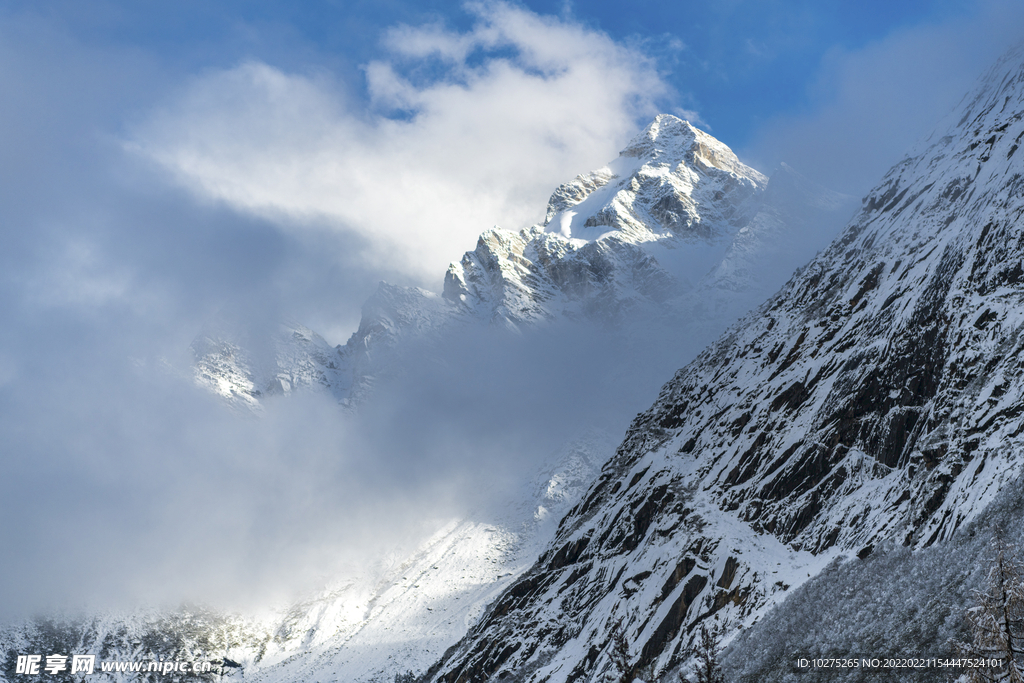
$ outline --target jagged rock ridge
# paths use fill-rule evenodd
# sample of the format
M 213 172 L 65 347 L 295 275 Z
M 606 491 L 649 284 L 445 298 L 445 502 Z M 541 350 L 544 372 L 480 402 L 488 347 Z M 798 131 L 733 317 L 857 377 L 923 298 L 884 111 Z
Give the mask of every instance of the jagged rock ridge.
M 593 487 L 562 522 L 557 536 L 539 562 L 501 597 L 470 634 L 435 667 L 431 681 L 595 681 L 609 668 L 610 634 L 617 623 L 624 628 L 636 667 L 664 671 L 680 663 L 697 624 L 717 614 L 748 624 L 842 551 L 868 556 L 876 545 L 890 539 L 919 548 L 941 541 L 983 510 L 1005 483 L 1019 477 L 1024 426 L 1024 370 L 1021 359 L 1024 287 L 1024 180 L 1018 148 L 1024 136 L 1024 51 L 1018 49 L 999 61 L 945 127 L 884 177 L 841 236 L 771 299 L 674 376 L 650 410 L 637 417 L 617 453 Z

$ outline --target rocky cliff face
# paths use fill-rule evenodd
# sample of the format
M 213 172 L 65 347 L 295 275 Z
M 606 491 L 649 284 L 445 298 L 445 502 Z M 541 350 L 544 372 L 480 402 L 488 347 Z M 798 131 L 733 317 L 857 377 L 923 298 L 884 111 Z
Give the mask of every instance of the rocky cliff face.
M 728 616 L 736 624 L 748 624 L 841 552 L 867 557 L 880 542 L 892 539 L 916 549 L 941 542 L 983 510 L 1005 483 L 1020 476 L 1024 443 L 1024 370 L 1021 353 L 1024 310 L 1024 175 L 1019 147 L 1024 136 L 1024 53 L 1017 51 L 999 62 L 943 128 L 885 176 L 841 235 L 769 301 L 727 333 L 667 383 L 652 408 L 636 418 L 618 452 L 580 503 L 562 521 L 557 536 L 539 562 L 498 600 L 468 637 L 435 667 L 432 680 L 454 682 L 494 680 L 593 681 L 610 666 L 611 632 L 621 627 L 630 645 L 631 664 L 661 672 L 681 662 L 696 627 L 707 618 Z

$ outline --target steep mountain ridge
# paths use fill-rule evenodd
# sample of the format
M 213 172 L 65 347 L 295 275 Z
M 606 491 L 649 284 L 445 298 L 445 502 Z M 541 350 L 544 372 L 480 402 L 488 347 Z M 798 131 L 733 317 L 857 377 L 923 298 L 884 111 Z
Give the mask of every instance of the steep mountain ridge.
M 365 399 L 371 391 L 377 374 L 399 363 L 403 346 L 432 343 L 444 329 L 466 322 L 464 312 L 450 305 L 438 295 L 420 288 L 395 286 L 382 282 L 363 306 L 361 323 L 345 345 L 332 347 L 317 333 L 296 322 L 282 323 L 271 333 L 248 331 L 244 325 L 226 314 L 212 323 L 190 344 L 196 381 L 236 406 L 258 411 L 266 397 L 288 394 L 295 390 L 318 390 L 330 394 L 342 405 L 351 407 Z
M 1021 469 L 1024 380 L 1020 334 L 1024 320 L 1024 179 L 1018 147 L 1024 136 L 1024 51 L 1016 50 L 998 62 L 940 132 L 884 176 L 845 231 L 767 303 L 730 330 L 667 383 L 652 408 L 637 417 L 616 454 L 585 498 L 560 524 L 559 533 L 537 564 L 502 596 L 469 635 L 435 667 L 431 681 L 595 681 L 611 666 L 612 632 L 620 627 L 630 645 L 631 664 L 661 672 L 680 664 L 698 623 L 715 616 L 748 625 L 841 552 L 867 557 L 877 545 L 891 539 L 918 549 L 944 540 L 977 515 Z

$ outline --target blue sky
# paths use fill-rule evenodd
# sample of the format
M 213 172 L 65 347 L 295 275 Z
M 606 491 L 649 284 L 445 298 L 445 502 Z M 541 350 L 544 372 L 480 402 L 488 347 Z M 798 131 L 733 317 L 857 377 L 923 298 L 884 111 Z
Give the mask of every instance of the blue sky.
M 188 345 L 219 310 L 233 311 L 259 331 L 285 318 L 303 323 L 341 344 L 356 327 L 362 303 L 381 280 L 439 290 L 446 264 L 474 246 L 477 234 L 495 224 L 516 230 L 540 219 L 551 190 L 566 180 L 607 163 L 659 111 L 690 117 L 766 174 L 782 161 L 830 188 L 859 196 L 950 110 L 990 62 L 1024 36 L 1024 8 L 1013 2 L 783 2 L 779 1 L 526 3 L 197 1 L 160 2 L 0 2 L 0 354 L 0 439 L 5 476 L 0 483 L 0 546 L 24 551 L 0 555 L 0 606 L 25 590 L 26 576 L 46 595 L 91 575 L 83 565 L 66 574 L 37 540 L 73 527 L 98 544 L 150 538 L 129 578 L 152 588 L 174 567 L 196 568 L 180 550 L 201 541 L 222 550 L 224 538 L 242 539 L 197 582 L 232 585 L 237 567 L 260 568 L 253 558 L 308 558 L 320 549 L 294 546 L 292 529 L 280 519 L 251 530 L 272 498 L 304 529 L 336 513 L 337 492 L 312 475 L 281 467 L 282 444 L 307 443 L 298 457 L 314 461 L 347 438 L 341 426 L 324 427 L 330 408 L 302 404 L 255 430 L 224 414 L 188 381 Z M 95 556 L 95 573 L 116 585 L 126 577 Z M 251 496 L 208 483 L 238 479 L 249 481 Z M 194 518 L 217 532 L 196 540 Z
M 827 56 L 834 51 L 855 51 L 907 29 L 973 19 L 986 10 L 983 3 L 960 0 L 888 2 L 790 1 L 665 2 L 644 0 L 627 4 L 607 1 L 573 3 L 534 0 L 517 4 L 539 14 L 570 18 L 622 42 L 636 45 L 659 61 L 659 69 L 676 90 L 676 100 L 698 110 L 724 140 L 737 147 L 747 143 L 759 125 L 771 117 L 805 111 L 815 106 L 814 86 Z M 469 30 L 475 19 L 459 2 L 334 2 L 322 0 L 298 3 L 235 1 L 224 2 L 136 3 L 91 2 L 7 3 L 9 16 L 33 16 L 89 47 L 139 51 L 173 78 L 211 68 L 227 68 L 243 60 L 257 59 L 288 70 L 327 69 L 357 92 L 364 86 L 360 67 L 381 55 L 380 36 L 395 24 L 417 25 L 439 21 L 456 30 Z
M 185 143 L 169 139 L 167 109 L 203 122 L 219 116 L 270 116 L 259 95 L 238 85 L 232 102 L 197 104 L 196 91 L 247 66 L 261 65 L 295 82 L 304 81 L 320 100 L 319 115 L 380 128 L 387 121 L 427 120 L 430 104 L 393 102 L 373 92 L 373 65 L 383 65 L 420 94 L 447 85 L 462 86 L 476 103 L 489 94 L 467 86 L 466 69 L 482 72 L 507 59 L 526 76 L 538 66 L 521 59 L 530 38 L 507 35 L 497 44 L 477 43 L 458 65 L 432 54 L 405 54 L 393 38 L 403 31 L 444 32 L 453 41 L 509 18 L 496 18 L 495 6 L 548 25 L 553 32 L 534 41 L 550 48 L 576 30 L 591 40 L 605 40 L 606 63 L 577 49 L 553 55 L 555 71 L 583 63 L 603 70 L 633 59 L 618 72 L 629 84 L 546 79 L 566 94 L 539 105 L 567 109 L 532 126 L 568 126 L 570 108 L 591 139 L 548 141 L 565 153 L 539 156 L 531 167 L 544 166 L 534 186 L 503 189 L 518 212 L 498 201 L 461 207 L 466 222 L 453 233 L 423 237 L 437 248 L 426 266 L 376 263 L 373 268 L 386 276 L 393 267 L 426 286 L 443 262 L 458 255 L 488 222 L 516 228 L 535 220 L 552 185 L 604 162 L 657 111 L 689 117 L 732 147 L 746 161 L 768 174 L 782 161 L 831 188 L 859 196 L 957 101 L 985 66 L 1015 40 L 1024 10 L 1005 0 L 882 2 L 589 2 L 463 3 L 392 0 L 385 2 L 66 2 L 0 4 L 0 33 L 6 42 L 8 91 L 20 94 L 8 102 L 7 130 L 17 146 L 33 145 L 36 135 L 47 139 L 31 164 L 68 166 L 68 154 L 79 154 L 79 165 L 121 169 L 148 156 L 114 151 L 117 141 L 135 141 L 160 158 L 151 138 L 162 137 L 164 153 Z M 179 169 L 165 156 L 158 164 L 177 178 L 150 177 L 152 192 L 191 186 L 192 198 L 203 199 L 202 185 L 216 182 Z M 524 163 L 512 161 L 491 182 L 523 175 Z M 538 93 L 528 88 L 520 93 L 524 110 Z M 300 129 L 308 124 L 297 110 L 288 124 Z M 452 111 L 437 111 L 439 117 L 457 127 Z M 366 236 L 366 225 L 348 225 L 351 234 Z M 506 135 L 530 137 L 530 130 L 508 130 Z M 370 220 L 361 214 L 344 216 L 350 223 Z M 218 196 L 228 207 L 238 208 L 236 198 Z M 434 167 L 430 173 L 446 174 L 451 168 Z M 577 83 L 582 98 L 565 88 Z M 251 135 L 273 136 L 265 127 Z M 280 215 L 269 218 L 280 229 Z
M 818 104 L 815 84 L 830 53 L 857 51 L 899 33 L 930 26 L 969 23 L 985 13 L 1008 13 L 1010 4 L 955 0 L 888 2 L 791 1 L 663 2 L 644 0 L 627 4 L 606 1 L 578 3 L 532 0 L 517 5 L 536 13 L 569 19 L 606 34 L 619 42 L 635 45 L 658 61 L 658 68 L 676 91 L 675 104 L 690 103 L 728 144 L 740 147 L 748 142 L 758 126 L 771 117 L 807 111 Z M 357 92 L 364 87 L 361 68 L 381 54 L 381 35 L 393 25 L 441 22 L 456 30 L 468 30 L 476 19 L 461 3 L 394 0 L 379 2 L 250 2 L 239 0 L 215 3 L 96 2 L 4 3 L 8 20 L 33 20 L 88 48 L 132 52 L 150 62 L 169 80 L 212 68 L 225 68 L 254 58 L 290 71 L 327 70 Z M 1005 43 L 1004 36 L 992 35 L 995 44 Z

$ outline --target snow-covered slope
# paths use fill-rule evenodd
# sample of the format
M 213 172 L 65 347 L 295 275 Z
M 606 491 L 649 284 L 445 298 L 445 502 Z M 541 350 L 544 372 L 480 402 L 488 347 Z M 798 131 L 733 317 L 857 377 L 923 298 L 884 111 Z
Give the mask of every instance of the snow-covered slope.
M 842 551 L 866 557 L 885 540 L 922 548 L 942 541 L 980 513 L 1006 483 L 1019 477 L 1024 447 L 1024 369 L 1021 351 L 1024 316 L 1024 151 L 1024 51 L 1013 52 L 998 63 L 942 129 L 886 175 L 842 234 L 768 302 L 728 332 L 667 383 L 652 408 L 636 418 L 620 448 L 586 496 L 561 523 L 557 537 L 538 563 L 501 597 L 469 635 L 437 665 L 432 681 L 595 681 L 609 665 L 612 629 L 622 624 L 635 666 L 664 671 L 680 662 L 697 625 L 715 614 L 748 625 Z
M 497 515 L 476 515 L 450 520 L 408 557 L 392 557 L 390 563 L 345 580 L 308 601 L 292 607 L 272 628 L 274 637 L 262 653 L 237 653 L 246 659 L 246 679 L 277 682 L 328 681 L 377 681 L 391 683 L 396 673 L 423 672 L 480 617 L 486 606 L 530 566 L 553 533 L 557 522 L 576 501 L 614 445 L 609 435 L 592 434 L 564 445 L 550 460 L 556 462 L 530 482 L 517 496 L 519 504 Z
M 951 539 L 917 550 L 894 541 L 881 545 L 867 557 L 834 562 L 765 615 L 757 625 L 740 633 L 723 655 L 726 679 L 735 683 L 779 683 L 783 681 L 859 683 L 889 679 L 909 683 L 958 680 L 969 666 L 921 665 L 921 660 L 948 660 L 957 652 L 953 642 L 969 643 L 973 638 L 965 613 L 977 605 L 978 593 L 984 591 L 1000 542 L 1004 549 L 1024 547 L 1024 480 L 1019 479 L 1006 486 L 984 512 L 962 526 Z M 918 659 L 919 667 L 880 666 L 839 669 L 799 667 L 799 659 L 850 657 L 885 660 Z
M 740 162 L 727 146 L 679 119 L 664 114 L 647 126 L 608 167 L 580 176 L 558 188 L 550 198 L 544 223 L 516 232 L 495 228 L 482 233 L 475 248 L 449 267 L 440 296 L 421 289 L 382 284 L 364 307 L 362 323 L 346 344 L 332 349 L 311 330 L 288 324 L 269 340 L 248 338 L 224 323 L 213 327 L 193 344 L 197 380 L 233 402 L 254 407 L 267 396 L 307 387 L 325 389 L 346 405 L 364 401 L 376 380 L 402 373 L 402 365 L 470 324 L 515 328 L 558 320 L 589 320 L 620 330 L 631 325 L 641 328 L 654 317 L 667 317 L 686 327 L 677 331 L 708 342 L 740 314 L 759 303 L 820 248 L 854 210 L 848 198 L 817 187 L 783 165 L 770 179 Z

